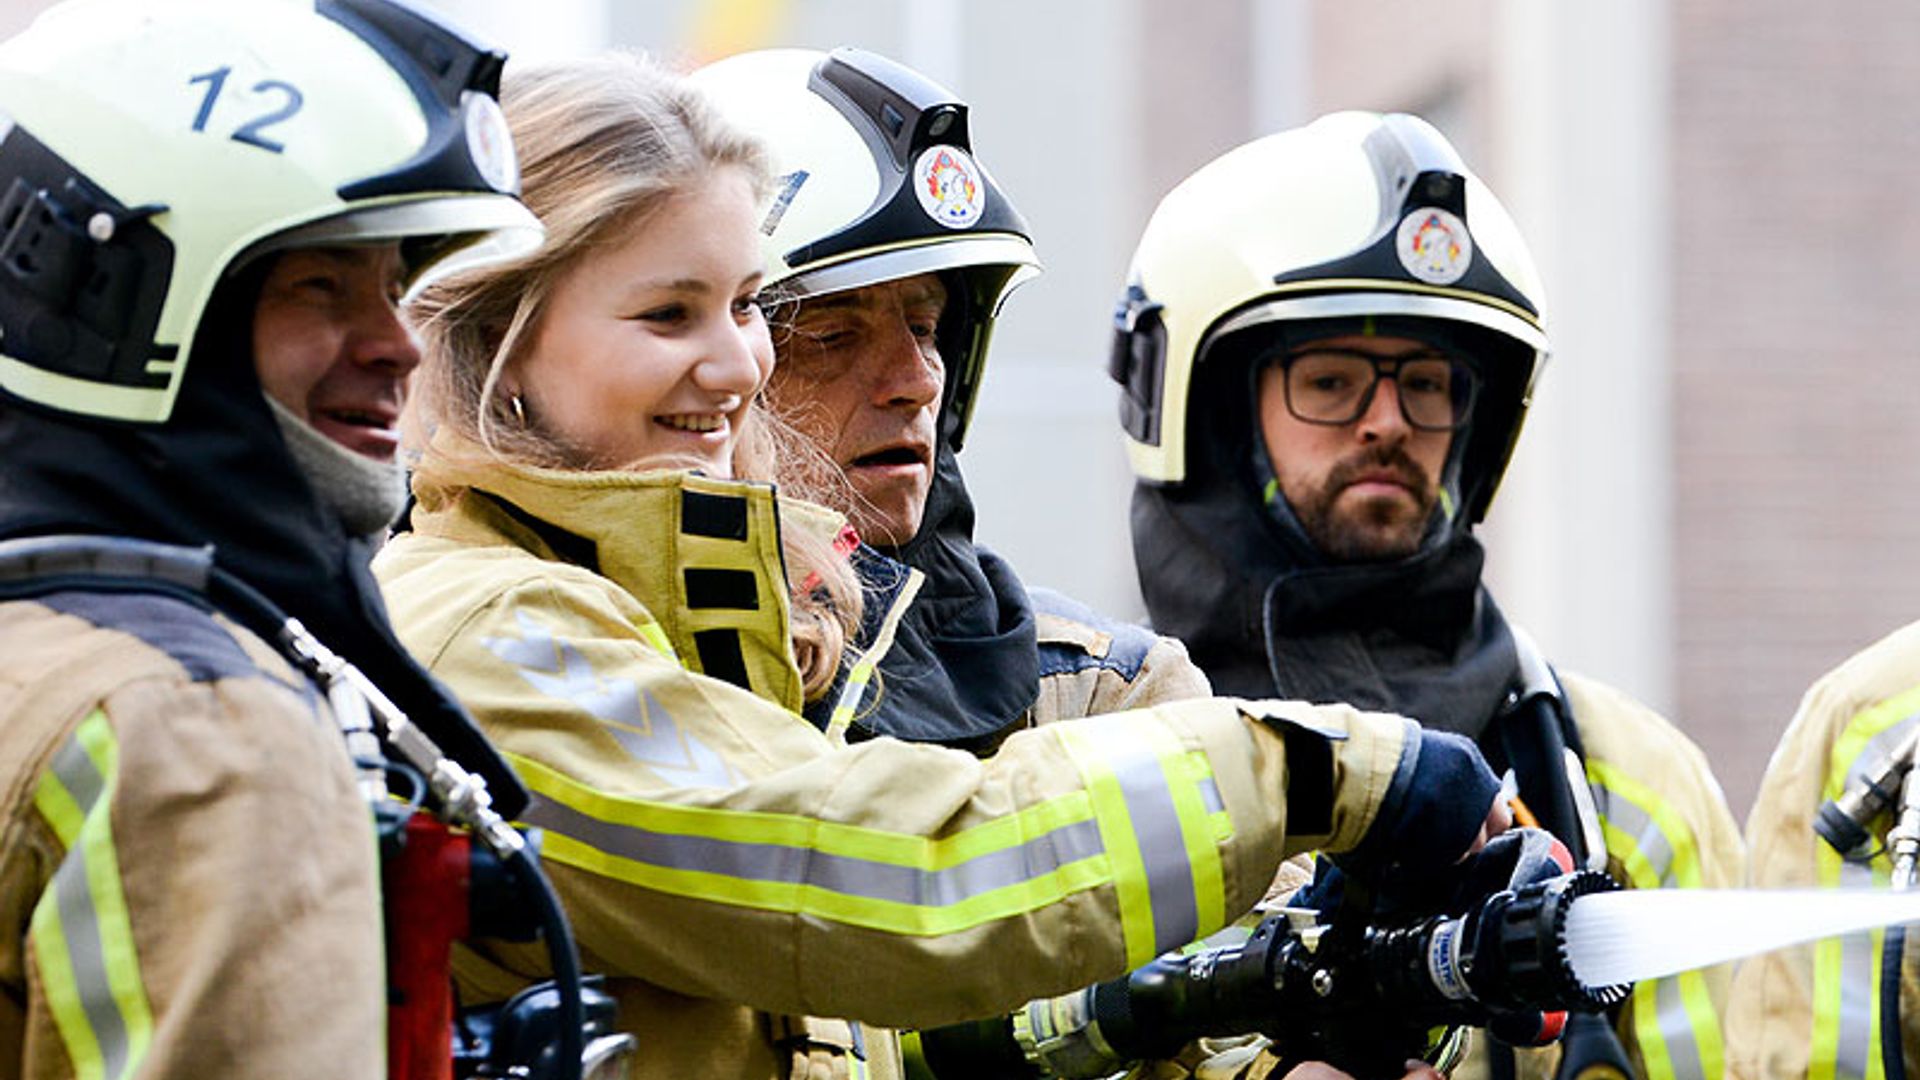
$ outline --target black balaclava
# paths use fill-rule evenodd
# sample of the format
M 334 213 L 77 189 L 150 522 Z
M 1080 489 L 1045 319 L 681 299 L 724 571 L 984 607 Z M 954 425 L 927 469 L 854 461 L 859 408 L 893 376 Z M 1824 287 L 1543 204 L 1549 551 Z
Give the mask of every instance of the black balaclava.
M 1156 630 L 1182 638 L 1218 693 L 1335 702 L 1410 715 L 1428 726 L 1478 736 L 1500 707 L 1518 671 L 1511 632 L 1480 580 L 1485 555 L 1460 512 L 1461 462 L 1469 430 L 1456 431 L 1442 479 L 1444 494 L 1419 548 L 1412 556 L 1391 562 L 1334 563 L 1316 549 L 1274 483 L 1257 417 L 1257 366 L 1284 344 L 1358 332 L 1436 339 L 1469 356 L 1491 355 L 1490 334 L 1460 324 L 1380 319 L 1268 325 L 1217 344 L 1195 366 L 1187 422 L 1189 465 L 1184 485 L 1135 485 L 1131 526 L 1143 593 Z
M 922 572 L 927 578 L 895 632 L 895 640 L 879 666 L 878 688 L 856 723 L 864 731 L 986 752 L 998 743 L 1038 698 L 1039 660 L 1034 614 L 1026 590 L 1008 563 L 973 541 L 974 511 L 957 459 L 953 437 L 958 421 L 950 402 L 957 373 L 949 370 L 933 476 L 921 524 L 911 541 L 885 553 Z M 941 329 L 967 325 L 966 305 L 977 302 L 957 275 L 948 274 L 950 306 Z M 867 614 L 870 625 L 883 615 L 881 599 Z M 870 563 L 862 568 L 863 579 L 874 585 Z M 887 591 L 868 588 L 869 599 L 879 599 Z M 943 340 L 942 355 L 959 355 Z M 877 584 L 890 584 L 883 572 Z
M 411 658 L 395 637 L 368 564 L 372 551 L 367 539 L 349 536 L 335 513 L 324 508 L 288 452 L 264 397 L 252 361 L 252 314 L 266 271 L 259 263 L 219 286 L 205 313 L 189 354 L 191 361 L 169 420 L 159 425 L 125 424 L 60 414 L 0 396 L 0 538 L 76 533 L 128 537 L 186 546 L 214 545 L 216 565 L 251 585 L 360 669 L 450 755 L 487 778 L 497 809 L 510 816 L 524 808 L 528 794 L 451 696 Z

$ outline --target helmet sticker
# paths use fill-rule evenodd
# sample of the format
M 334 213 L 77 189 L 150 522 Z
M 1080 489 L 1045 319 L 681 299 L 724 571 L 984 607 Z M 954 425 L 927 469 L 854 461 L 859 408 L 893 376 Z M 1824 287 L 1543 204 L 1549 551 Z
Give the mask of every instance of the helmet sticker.
M 779 177 L 775 180 L 778 190 L 760 227 L 760 231 L 765 235 L 772 236 L 775 232 L 801 187 L 808 180 L 810 173 L 803 169 L 798 169 Z
M 518 164 L 506 119 L 497 101 L 488 94 L 467 91 L 464 118 L 468 151 L 482 179 L 497 191 L 508 193 L 517 192 L 519 184 Z
M 929 148 L 918 157 L 914 169 L 914 181 L 916 194 L 923 209 L 936 222 L 950 229 L 965 229 L 976 223 L 985 211 L 986 189 L 977 167 L 965 151 L 953 146 L 940 145 Z
M 1472 260 L 1472 240 L 1463 221 L 1451 212 L 1435 207 L 1421 207 L 1409 213 L 1398 226 L 1396 248 L 1400 262 L 1413 277 L 1430 284 L 1443 285 L 1454 283 L 1464 276 Z

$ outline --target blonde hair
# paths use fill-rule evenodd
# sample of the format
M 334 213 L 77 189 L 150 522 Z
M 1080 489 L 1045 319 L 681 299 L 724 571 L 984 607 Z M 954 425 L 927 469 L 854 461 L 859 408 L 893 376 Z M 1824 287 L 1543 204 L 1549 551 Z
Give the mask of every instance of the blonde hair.
M 769 158 L 760 143 L 727 124 L 688 82 L 643 57 L 619 52 L 509 72 L 500 94 L 522 167 L 522 199 L 544 225 L 547 235 L 538 249 L 516 259 L 456 273 L 427 286 L 411 306 L 425 346 L 415 402 L 416 430 L 445 424 L 501 461 L 583 470 L 595 466 L 582 453 L 523 417 L 499 387 L 503 372 L 533 338 L 555 287 L 583 256 L 639 230 L 667 201 L 730 168 L 739 170 L 763 198 L 772 184 Z M 787 528 L 781 536 L 793 594 L 791 633 L 808 700 L 829 690 L 860 616 L 861 592 L 851 567 L 829 539 Z M 786 494 L 842 506 L 838 469 L 756 400 L 743 424 L 733 463 L 737 478 L 778 482 Z

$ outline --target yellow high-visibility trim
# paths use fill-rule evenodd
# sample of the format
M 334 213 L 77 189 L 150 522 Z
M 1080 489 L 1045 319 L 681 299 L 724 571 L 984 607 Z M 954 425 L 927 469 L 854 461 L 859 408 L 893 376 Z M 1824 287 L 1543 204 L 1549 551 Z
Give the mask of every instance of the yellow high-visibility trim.
M 680 662 L 670 639 L 658 622 L 649 620 L 635 624 L 636 632 L 649 644 L 676 663 Z
M 870 680 L 876 665 L 871 657 L 863 657 L 848 674 L 839 700 L 832 712 L 824 734 L 837 745 L 845 745 L 846 733 L 855 715 L 855 703 L 863 699 L 864 691 Z
M 665 833 L 736 842 L 797 847 L 879 863 L 932 871 L 946 869 L 985 854 L 1020 846 L 1033 837 L 1093 817 L 1093 809 L 1084 791 L 1062 795 L 1013 814 L 940 838 L 823 821 L 802 815 L 696 807 L 599 792 L 539 761 L 509 752 L 504 754 L 533 791 L 597 820 Z
M 1070 724 L 1055 729 L 1081 774 L 1099 822 L 1100 831 L 1111 867 L 1129 968 L 1142 966 L 1156 955 L 1153 906 L 1147 870 L 1120 781 L 1097 747 L 1090 745 L 1084 734 Z
M 1191 751 L 1164 758 L 1173 774 L 1171 788 L 1194 883 L 1195 905 L 1201 927 L 1218 927 L 1226 924 L 1224 874 L 1218 846 L 1221 839 L 1215 814 L 1207 808 L 1200 791 L 1200 783 L 1213 777 L 1210 763 L 1203 752 Z
M 1695 837 L 1677 811 L 1649 788 L 1605 762 L 1589 759 L 1586 764 L 1588 777 L 1615 796 L 1634 804 L 1663 835 L 1671 852 L 1670 871 L 1677 888 L 1703 888 L 1699 850 Z M 1699 1066 L 1705 1077 L 1716 1078 L 1724 1074 L 1724 1046 L 1721 1036 L 1721 1024 L 1702 970 L 1691 970 L 1674 975 L 1699 1057 Z M 1659 1021 L 1659 1012 L 1656 996 L 1660 980 L 1643 980 L 1634 987 L 1636 1041 L 1640 1044 L 1650 1077 L 1656 1080 L 1676 1075 Z M 1661 875 L 1639 848 L 1637 839 L 1603 818 L 1602 826 L 1608 849 L 1620 857 L 1633 888 L 1662 888 Z
M 904 582 L 892 601 L 888 611 L 864 653 L 849 674 L 839 700 L 831 714 L 825 733 L 834 744 L 845 745 L 845 733 L 854 718 L 857 704 L 864 699 L 864 691 L 880 661 L 890 650 L 902 619 L 925 581 L 925 573 L 916 569 L 909 568 Z
M 1813 1024 L 1809 1047 L 1808 1080 L 1836 1080 L 1840 1049 L 1844 940 L 1828 937 L 1814 943 L 1812 1006 Z M 1865 751 L 1872 740 L 1920 710 L 1920 686 L 1878 703 L 1854 716 L 1843 727 L 1832 748 L 1822 792 L 1823 801 L 1837 798 L 1845 789 L 1849 769 Z M 1874 973 L 1867 988 L 1869 1039 L 1866 1080 L 1883 1080 L 1880 1027 L 1881 968 L 1885 939 L 1882 929 L 1869 932 L 1870 971 Z M 1815 843 L 1815 880 L 1823 889 L 1840 887 L 1843 859 L 1825 843 Z M 1877 883 L 1884 884 L 1890 880 L 1890 863 L 1883 852 L 1870 860 L 1869 869 Z
M 51 887 L 38 900 L 30 917 L 29 933 L 50 1012 L 74 1069 L 76 1080 L 91 1080 L 105 1076 L 104 1061 L 96 1038 L 81 1003 L 78 982 L 69 959 L 70 952 Z M 58 820 L 45 809 L 50 804 L 77 811 L 72 798 L 58 779 L 47 773 L 41 777 L 35 793 L 35 803 L 54 825 L 57 835 L 71 848 L 70 836 L 77 836 L 78 828 L 65 814 Z
M 61 844 L 70 850 L 78 843 L 80 831 L 85 822 L 85 813 L 58 778 L 49 771 L 40 776 L 34 795 L 34 806 L 47 821 Z
M 1920 710 L 1920 687 L 1916 687 L 1864 710 L 1848 721 L 1835 742 L 1829 758 L 1829 768 L 1822 796 L 1826 800 L 1837 798 L 1843 792 L 1849 767 L 1855 762 L 1874 738 Z
M 82 832 L 82 843 L 87 852 L 87 869 L 111 990 L 127 1027 L 129 1072 L 136 1071 L 152 1039 L 153 1019 L 145 991 L 111 828 L 111 805 L 117 785 L 118 745 L 105 714 L 97 709 L 77 730 L 76 736 L 107 783 Z
M 136 1074 L 154 1033 L 152 1015 L 143 983 L 111 829 L 112 800 L 117 784 L 117 743 L 105 714 L 96 708 L 78 727 L 74 736 L 102 783 L 90 806 L 83 807 L 50 766 L 41 776 L 35 790 L 35 804 L 67 849 L 63 868 L 77 858 L 86 882 L 85 902 L 92 916 L 100 951 L 99 958 L 125 1039 L 125 1046 L 113 1045 L 123 1065 L 119 1075 Z M 88 993 L 74 962 L 55 887 L 51 884 L 38 900 L 30 920 L 30 930 L 56 1026 L 80 1077 L 107 1077 L 108 1054 L 86 1013 Z
M 850 896 L 805 883 L 745 880 L 713 872 L 660 867 L 629 860 L 550 831 L 546 833 L 541 857 L 662 893 L 768 911 L 816 916 L 851 925 L 904 935 L 933 936 L 959 932 L 997 920 L 1036 911 L 1075 893 L 1103 885 L 1111 876 L 1105 853 L 1070 863 L 1044 875 L 935 908 L 875 898 Z

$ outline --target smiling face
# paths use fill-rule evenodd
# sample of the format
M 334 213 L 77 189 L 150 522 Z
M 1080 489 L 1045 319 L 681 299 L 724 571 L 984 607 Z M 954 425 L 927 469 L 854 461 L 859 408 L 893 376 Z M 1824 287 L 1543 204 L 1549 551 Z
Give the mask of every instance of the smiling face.
M 267 272 L 255 310 L 252 341 L 256 372 L 265 394 L 337 444 L 378 462 L 392 463 L 398 447 L 397 422 L 407 394 L 409 377 L 420 361 L 418 343 L 398 312 L 404 267 L 396 242 L 375 246 L 294 249 L 278 255 Z
M 1293 415 L 1286 402 L 1286 371 L 1277 362 L 1261 371 L 1258 388 L 1260 421 L 1269 459 L 1281 490 L 1309 537 L 1324 555 L 1340 561 L 1377 561 L 1403 558 L 1416 552 L 1434 507 L 1453 432 L 1417 430 L 1408 423 L 1401 409 L 1399 385 L 1391 378 L 1380 379 L 1364 412 L 1350 423 L 1336 425 L 1309 423 Z M 1328 339 L 1294 350 L 1296 355 L 1318 346 L 1390 359 L 1431 351 L 1425 343 L 1407 338 L 1352 335 Z
M 761 265 L 756 239 L 757 203 L 747 174 L 730 166 L 685 187 L 604 246 L 587 253 L 559 278 L 550 295 L 530 346 L 507 368 L 499 392 L 520 397 L 527 422 L 564 445 L 584 468 L 690 468 L 727 478 L 742 422 L 773 366 L 772 346 L 756 299 Z
M 780 362 L 768 394 L 774 409 L 830 456 L 845 474 L 858 499 L 850 514 L 856 528 L 868 541 L 881 546 L 903 545 L 917 533 L 931 485 L 938 416 L 945 374 L 934 336 L 948 293 L 937 275 L 931 273 L 802 301 L 790 331 L 780 335 Z

